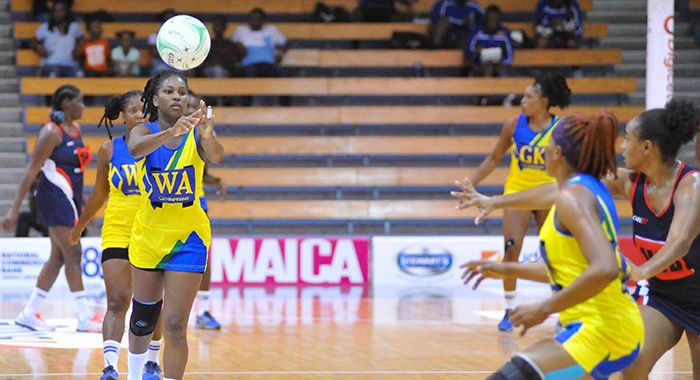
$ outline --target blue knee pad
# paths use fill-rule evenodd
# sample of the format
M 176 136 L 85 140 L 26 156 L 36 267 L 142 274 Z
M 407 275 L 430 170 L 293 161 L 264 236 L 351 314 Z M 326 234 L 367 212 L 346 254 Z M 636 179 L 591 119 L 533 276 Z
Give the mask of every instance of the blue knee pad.
M 142 303 L 133 298 L 132 297 L 133 304 L 129 327 L 130 327 L 130 332 L 137 336 L 146 336 L 150 334 L 154 331 L 160 315 L 163 303 L 162 298 L 160 301 L 153 303 Z

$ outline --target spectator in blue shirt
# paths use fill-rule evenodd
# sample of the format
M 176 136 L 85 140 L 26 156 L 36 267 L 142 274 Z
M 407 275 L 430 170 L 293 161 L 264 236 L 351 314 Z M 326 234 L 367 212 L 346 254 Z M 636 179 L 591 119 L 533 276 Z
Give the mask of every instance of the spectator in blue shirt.
M 509 29 L 502 25 L 500 8 L 494 5 L 490 5 L 486 10 L 483 24 L 475 27 L 470 31 L 464 51 L 464 58 L 469 61 L 464 63 L 470 66 L 470 76 L 483 77 L 490 77 L 505 76 L 504 68 L 512 64 L 514 55 L 514 51 Z
M 359 4 L 354 13 L 354 19 L 358 22 L 388 22 L 397 21 L 398 12 L 396 8 L 395 3 L 401 4 L 407 7 L 409 7 L 418 0 L 359 0 Z
M 484 13 L 481 7 L 477 2 L 469 0 L 441 0 L 436 3 L 432 9 L 431 20 L 430 40 L 432 48 L 455 48 L 464 46 L 468 33 L 473 27 L 482 23 Z
M 537 48 L 578 48 L 580 38 L 583 34 L 583 14 L 577 0 L 540 0 L 537 6 L 536 13 L 536 20 Z
M 41 56 L 40 75 L 44 77 L 70 77 L 83 76 L 77 60 L 80 45 L 79 41 L 84 35 L 83 30 L 71 12 L 67 3 L 57 0 L 53 5 L 51 16 L 49 21 L 41 24 L 35 34 L 35 38 L 32 42 L 32 48 Z

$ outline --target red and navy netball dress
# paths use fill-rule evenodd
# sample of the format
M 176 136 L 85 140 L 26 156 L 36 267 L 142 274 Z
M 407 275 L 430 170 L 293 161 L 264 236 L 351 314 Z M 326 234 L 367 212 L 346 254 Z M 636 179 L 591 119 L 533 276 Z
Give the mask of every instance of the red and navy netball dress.
M 36 203 L 40 220 L 47 226 L 75 226 L 81 213 L 83 182 L 83 173 L 87 164 L 91 161 L 92 157 L 89 148 L 84 145 L 80 132 L 79 126 L 73 122 L 73 126 L 76 132 L 72 135 L 65 131 L 61 125 L 53 123 L 60 129 L 62 136 L 62 143 L 55 148 L 50 156 L 44 163 L 41 169 L 40 180 L 36 195 Z
M 687 254 L 657 276 L 639 282 L 635 296 L 638 302 L 658 310 L 668 318 L 696 334 L 700 335 L 700 274 L 695 272 L 700 263 L 700 235 L 694 240 Z M 645 175 L 640 172 L 632 190 L 633 225 L 634 243 L 641 258 L 645 261 L 650 259 L 665 244 L 673 218 L 675 210 L 673 198 L 680 182 L 686 176 L 699 170 L 682 164 L 681 168 L 675 180 L 671 198 L 666 208 L 657 214 L 648 204 L 646 192 L 648 183 Z

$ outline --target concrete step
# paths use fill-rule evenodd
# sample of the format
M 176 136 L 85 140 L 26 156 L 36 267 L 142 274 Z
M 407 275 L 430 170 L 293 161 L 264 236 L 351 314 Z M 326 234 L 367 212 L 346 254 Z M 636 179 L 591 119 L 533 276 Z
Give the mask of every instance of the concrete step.
M 15 153 L 27 153 L 27 139 L 24 137 L 3 137 L 0 141 L 0 152 Z M 0 175 L 0 179 L 1 177 L 3 182 L 6 179 Z
M 0 123 L 9 122 L 22 122 L 22 108 L 18 107 L 5 107 L 0 109 Z
M 0 68 L 0 78 L 9 79 L 14 78 L 18 78 L 17 70 L 15 66 L 13 65 L 1 65 Z
M 604 49 L 638 50 L 646 50 L 646 36 L 634 37 L 608 37 L 600 40 L 599 44 L 599 48 Z M 675 49 L 694 49 L 696 48 L 692 37 L 682 36 L 683 37 L 676 36 L 674 40 L 674 45 Z
M 683 92 L 700 94 L 700 78 L 686 77 L 680 77 L 676 76 L 674 79 L 674 92 Z M 646 87 L 646 78 L 637 78 L 637 88 L 642 92 Z
M 16 62 L 16 54 L 14 50 L 10 50 L 12 51 L 0 51 L 0 65 L 14 65 Z
M 25 134 L 24 136 L 23 126 L 21 122 L 0 122 L 0 137 L 4 138 L 11 137 L 21 137 L 26 138 Z M 0 107 L 0 113 L 4 112 Z
M 700 50 L 675 50 L 673 59 L 674 61 L 674 66 L 677 64 L 687 64 L 700 63 Z M 642 50 L 632 50 L 628 51 L 621 51 L 622 59 L 622 63 L 642 63 L 642 64 L 646 62 L 646 51 Z
M 13 24 L 11 23 L 4 23 L 0 24 L 0 37 L 5 38 L 12 38 L 13 36 Z
M 645 63 L 626 63 L 622 64 L 614 65 L 615 76 L 631 76 L 641 78 L 646 77 L 646 67 Z M 700 63 L 691 64 L 674 64 L 674 75 L 681 77 L 700 77 Z
M 647 13 L 646 15 L 646 10 L 641 11 L 637 10 L 625 11 L 603 11 L 593 10 L 593 11 L 586 13 L 586 21 L 591 22 L 623 23 L 646 23 Z
M 646 102 L 645 92 L 639 92 L 633 93 L 628 94 L 629 103 L 630 105 L 645 106 Z M 680 92 L 674 91 L 674 97 L 688 98 L 693 99 L 697 99 L 700 93 L 696 92 Z
M 17 93 L 0 93 L 0 107 L 16 107 L 20 105 L 19 96 Z
M 646 1 L 641 1 L 637 0 L 633 1 L 620 1 L 622 0 L 604 1 L 596 0 L 594 3 L 594 10 L 597 11 L 646 11 L 647 7 Z
M 20 153 L 12 152 L 8 153 L 4 152 L 0 152 L 0 167 L 7 168 L 22 168 L 26 166 L 27 159 L 27 155 L 24 153 Z
M 7 200 L 13 200 L 16 195 L 18 187 L 19 186 L 15 183 L 4 183 L 0 184 L 0 199 Z
M 629 37 L 646 38 L 647 31 L 646 18 L 642 21 L 643 22 L 630 24 L 611 22 L 608 25 L 608 37 Z M 692 30 L 688 22 L 677 22 L 674 26 L 674 35 L 681 37 L 690 36 Z
M 22 167 L 20 168 L 0 168 L 0 178 L 2 178 L 4 183 L 19 184 L 23 178 L 26 168 Z
M 14 51 L 16 48 L 14 40 L 12 38 L 0 37 L 0 51 Z
M 17 79 L 0 79 L 0 93 L 13 93 L 18 94 L 19 92 L 19 80 Z

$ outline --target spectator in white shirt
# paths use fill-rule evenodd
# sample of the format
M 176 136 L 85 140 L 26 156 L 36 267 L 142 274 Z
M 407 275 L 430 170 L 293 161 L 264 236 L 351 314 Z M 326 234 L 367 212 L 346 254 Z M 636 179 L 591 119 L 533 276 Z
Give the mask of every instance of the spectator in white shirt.
M 79 53 L 79 41 L 83 36 L 83 30 L 72 14 L 68 5 L 61 1 L 56 1 L 53 6 L 50 20 L 40 25 L 35 34 L 35 38 L 32 42 L 32 48 L 41 56 L 41 64 L 40 75 L 44 77 L 70 77 L 83 76 L 76 58 Z

